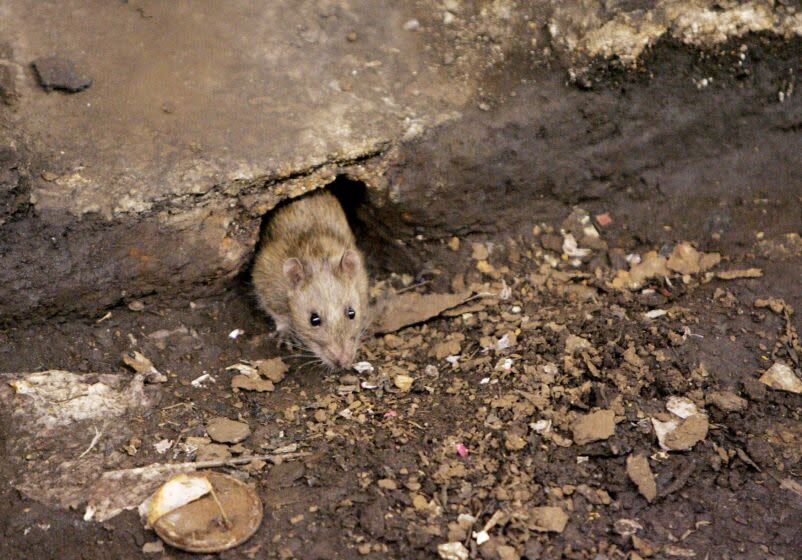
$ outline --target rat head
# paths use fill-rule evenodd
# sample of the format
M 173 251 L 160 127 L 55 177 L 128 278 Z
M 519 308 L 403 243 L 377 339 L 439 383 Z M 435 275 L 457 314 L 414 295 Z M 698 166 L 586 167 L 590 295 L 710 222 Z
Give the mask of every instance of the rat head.
M 327 365 L 332 368 L 347 368 L 353 362 L 367 316 L 367 280 L 361 256 L 355 251 L 348 249 L 339 258 L 302 261 L 296 258 L 287 259 L 284 263 L 283 270 L 289 285 L 290 322 L 293 333 L 301 342 Z

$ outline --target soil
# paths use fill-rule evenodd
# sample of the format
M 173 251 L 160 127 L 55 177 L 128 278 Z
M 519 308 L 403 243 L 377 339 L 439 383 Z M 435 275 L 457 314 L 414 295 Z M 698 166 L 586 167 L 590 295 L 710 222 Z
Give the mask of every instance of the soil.
M 653 553 L 660 558 L 798 558 L 802 544 L 802 497 L 787 483 L 802 478 L 802 396 L 767 388 L 756 380 L 777 359 L 799 369 L 799 316 L 753 306 L 756 298 L 782 298 L 787 305 L 802 310 L 799 286 L 802 256 L 786 238 L 759 239 L 750 223 L 755 244 L 725 255 L 719 270 L 762 268 L 763 277 L 724 281 L 702 273 L 665 282 L 654 279 L 637 291 L 610 289 L 619 252 L 603 239 L 624 236 L 613 212 L 613 222 L 580 263 L 561 253 L 559 230 L 546 223 L 516 237 L 467 236 L 451 254 L 453 270 L 468 263 L 466 274 L 442 273 L 454 284 L 506 295 L 475 300 L 467 314 L 455 314 L 365 341 L 361 357 L 375 366 L 375 373 L 325 372 L 288 357 L 289 371 L 272 392 L 231 391 L 229 365 L 288 354 L 273 343 L 269 321 L 256 311 L 245 283 L 221 297 L 166 303 L 156 300 L 112 309 L 109 317 L 9 329 L 0 334 L 0 361 L 5 371 L 32 371 L 56 368 L 79 372 L 121 372 L 123 351 L 139 350 L 167 377 L 160 403 L 149 413 L 131 417 L 129 428 L 142 444 L 116 468 L 138 467 L 165 460 L 153 447 L 159 440 L 203 436 L 207 420 L 221 416 L 246 422 L 253 432 L 243 443 L 246 454 L 294 443 L 308 456 L 274 465 L 224 468 L 256 486 L 265 506 L 265 520 L 255 536 L 240 547 L 220 554 L 220 558 L 432 558 L 439 544 L 459 540 L 480 558 L 639 558 Z M 54 510 L 25 498 L 12 486 L 21 458 L 10 458 L 0 466 L 0 555 L 4 558 L 139 558 L 143 545 L 156 539 L 131 511 L 100 524 L 82 521 L 82 512 Z M 648 419 L 664 415 L 669 396 L 687 396 L 708 416 L 709 432 L 689 451 L 662 451 Z M 573 423 L 596 408 L 614 411 L 614 435 L 581 445 L 571 442 Z M 626 474 L 628 455 L 645 454 L 656 477 L 657 497 L 649 504 Z M 527 516 L 539 506 L 559 506 L 569 517 L 563 532 L 539 532 Z M 732 391 L 747 400 L 746 410 L 725 411 L 705 401 L 713 391 Z M 0 425 L 2 441 L 11 450 L 15 424 L 7 417 Z M 478 546 L 470 536 L 493 517 L 488 542 Z M 415 379 L 410 391 L 397 390 L 391 380 L 401 373 Z M 206 371 L 217 380 L 201 389 L 190 382 Z M 191 555 L 167 547 L 161 558 L 185 558 Z M 476 517 L 470 528 L 457 525 L 460 513 Z M 629 239 L 640 254 L 659 247 L 646 246 Z M 666 309 L 669 314 L 649 319 L 644 312 Z M 192 460 L 176 446 L 173 460 Z M 92 452 L 100 457 L 116 450 L 100 446 Z M 551 429 L 537 428 L 538 420 L 549 420 Z M 359 388 L 369 378 L 379 389 Z M 228 336 L 235 328 L 245 332 L 234 340 Z M 654 232 L 644 229 L 636 238 L 649 238 Z M 401 286 L 399 277 L 385 279 Z
M 120 423 L 139 443 L 91 442 L 91 425 L 63 442 L 119 469 L 197 458 L 180 443 L 201 436 L 212 417 L 247 422 L 250 432 L 235 453 L 256 454 L 293 444 L 306 456 L 273 464 L 219 468 L 255 486 L 265 506 L 264 523 L 253 538 L 219 558 L 437 558 L 439 545 L 460 541 L 474 558 L 659 558 L 796 559 L 802 557 L 802 395 L 768 388 L 757 380 L 776 361 L 800 370 L 802 252 L 786 234 L 802 232 L 799 94 L 779 103 L 777 92 L 799 83 L 801 42 L 750 36 L 745 67 L 738 40 L 712 55 L 664 41 L 645 56 L 642 75 L 590 68 L 577 86 L 566 87 L 563 70 L 544 71 L 533 88 L 515 86 L 524 76 L 491 70 L 485 93 L 494 106 L 475 110 L 399 147 L 388 173 L 390 191 L 373 191 L 342 177 L 334 187 L 362 193 L 346 204 L 378 283 L 423 293 L 470 288 L 493 296 L 477 298 L 459 313 L 364 341 L 361 357 L 377 368 L 371 373 L 320 371 L 275 345 L 270 322 L 258 312 L 244 273 L 231 282 L 232 269 L 210 275 L 196 255 L 215 249 L 214 241 L 170 245 L 161 226 L 119 222 L 113 232 L 90 221 L 71 226 L 75 245 L 56 246 L 57 230 L 20 225 L 4 238 L 26 248 L 26 260 L 7 254 L 13 314 L 38 307 L 22 299 L 31 282 L 56 292 L 38 323 L 11 325 L 0 331 L 0 371 L 125 372 L 121 355 L 137 349 L 168 379 L 149 388 L 161 396 L 157 406 Z M 25 468 L 37 468 L 40 449 L 28 454 L 18 446 L 18 420 L 7 408 L 0 411 L 0 558 L 190 558 L 175 548 L 147 555 L 142 548 L 157 539 L 131 510 L 100 524 L 83 520 L 83 507 L 68 512 L 33 501 L 14 487 Z M 713 271 L 651 279 L 637 289 L 614 289 L 610 284 L 631 254 L 668 253 L 684 239 L 724 259 Z M 666 407 L 669 397 L 689 398 L 704 415 L 706 429 L 688 451 L 661 450 L 651 419 L 673 420 Z M 290 369 L 272 392 L 232 391 L 233 363 L 283 356 Z M 585 257 L 570 256 L 560 228 L 576 203 L 587 209 L 601 232 Z M 141 272 L 114 255 L 143 239 L 180 265 Z M 656 480 L 656 497 L 648 501 L 627 474 L 628 457 L 645 456 Z M 601 410 L 614 412 L 614 432 L 589 430 L 578 439 L 574 428 L 583 416 Z M 761 268 L 762 277 L 731 280 L 716 279 L 714 271 Z M 12 189 L 0 214 L 21 215 L 27 199 Z M 65 311 L 99 309 L 95 316 L 43 317 Z M 754 305 L 761 298 L 780 298 L 779 311 Z M 255 243 L 259 217 L 249 216 L 249 240 Z M 109 268 L 95 265 L 98 252 L 110 251 Z M 199 387 L 191 383 L 206 373 L 216 380 Z M 489 540 L 480 546 L 474 535 L 485 527 Z M 154 446 L 165 439 L 173 443 L 165 455 Z M 16 184 L 17 166 L 3 168 Z M 415 379 L 408 391 L 398 376 Z

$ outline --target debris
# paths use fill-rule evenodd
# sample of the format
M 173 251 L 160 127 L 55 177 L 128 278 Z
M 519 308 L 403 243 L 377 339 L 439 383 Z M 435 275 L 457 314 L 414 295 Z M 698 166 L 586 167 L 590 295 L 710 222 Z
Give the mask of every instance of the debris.
M 660 447 L 667 451 L 678 451 L 691 449 L 697 443 L 706 437 L 709 425 L 706 415 L 700 413 L 690 416 L 683 420 L 671 420 L 664 422 L 652 417 L 652 422 Z
M 159 554 L 164 552 L 164 546 L 162 541 L 157 540 L 150 542 L 146 543 L 142 546 L 142 550 L 143 554 Z
M 17 394 L 24 397 L 16 411 L 14 416 L 22 416 L 44 428 L 53 428 L 70 424 L 74 422 L 96 418 L 106 420 L 119 416 L 132 409 L 149 406 L 152 401 L 146 394 L 144 388 L 144 375 L 136 374 L 132 380 L 127 376 L 107 374 L 78 374 L 60 370 L 49 370 L 41 372 L 22 374 L 8 382 Z M 125 387 L 124 382 L 129 379 L 130 383 Z
M 582 258 L 587 257 L 591 253 L 590 249 L 584 248 L 579 248 L 576 240 L 572 234 L 568 233 L 564 235 L 562 247 L 562 252 L 569 257 L 576 258 Z
M 154 444 L 154 448 L 158 454 L 163 454 L 171 448 L 173 442 L 167 439 L 163 439 L 158 442 Z
M 73 61 L 59 56 L 51 56 L 37 59 L 32 63 L 35 70 L 41 86 L 47 91 L 60 90 L 70 93 L 76 93 L 91 87 L 93 79 L 81 72 Z
M 416 31 L 420 30 L 421 26 L 420 22 L 416 19 L 411 19 L 406 21 L 403 25 L 403 29 L 406 31 Z
M 748 406 L 748 401 L 741 397 L 730 391 L 713 391 L 715 392 L 708 393 L 705 398 L 706 403 L 715 406 L 725 412 L 740 412 L 746 410 Z
M 457 453 L 460 457 L 464 458 L 468 456 L 469 452 L 467 448 L 464 444 L 465 443 L 458 443 L 455 445 Z
M 424 322 L 437 316 L 444 311 L 464 303 L 470 296 L 469 292 L 455 294 L 439 293 L 424 295 L 413 292 L 405 292 L 389 301 L 376 332 L 382 334 L 398 331 L 404 327 Z
M 396 375 L 393 381 L 395 386 L 400 390 L 404 392 L 409 391 L 411 387 L 414 382 L 414 378 L 404 374 Z
M 129 310 L 137 312 L 141 311 L 145 309 L 145 306 L 143 302 L 139 300 L 133 300 L 127 306 Z
M 595 216 L 597 223 L 602 227 L 606 227 L 610 226 L 613 222 L 613 220 L 609 213 L 603 213 Z
M 446 560 L 467 560 L 469 557 L 469 552 L 461 542 L 451 542 L 438 545 L 437 550 L 441 559 Z
M 565 353 L 571 355 L 591 349 L 592 347 L 591 343 L 586 339 L 569 333 L 565 343 Z
M 750 268 L 748 269 L 723 271 L 717 272 L 716 275 L 719 279 L 726 280 L 731 280 L 745 278 L 758 278 L 763 276 L 762 270 L 758 268 Z
M 255 362 L 260 375 L 264 376 L 275 384 L 280 383 L 284 378 L 289 368 L 283 361 L 281 358 L 271 358 L 273 359 L 261 360 Z
M 151 361 L 138 351 L 134 351 L 130 353 L 123 353 L 122 358 L 125 364 L 137 372 L 144 375 L 146 382 L 153 383 L 163 383 L 167 381 L 167 377 L 159 372 L 153 365 Z
M 533 507 L 529 512 L 529 529 L 541 532 L 551 532 L 562 533 L 569 519 L 569 517 L 562 508 L 551 506 Z
M 177 548 L 191 552 L 204 553 L 220 552 L 237 546 L 252 536 L 261 524 L 263 513 L 262 503 L 254 490 L 234 477 L 216 472 L 181 474 L 170 480 L 140 506 L 140 513 L 153 528 L 162 540 Z
M 754 303 L 755 307 L 760 308 L 768 308 L 773 312 L 781 316 L 788 309 L 789 314 L 793 314 L 793 310 L 782 298 L 757 298 Z
M 214 443 L 209 443 L 198 448 L 195 458 L 196 462 L 219 461 L 225 461 L 231 458 L 232 456 L 231 452 L 228 446 Z
M 655 309 L 648 312 L 644 313 L 644 317 L 651 320 L 667 315 L 667 311 L 662 309 Z
M 648 502 L 652 502 L 657 496 L 657 490 L 656 483 L 647 458 L 640 454 L 636 455 L 632 454 L 627 457 L 626 466 L 627 473 L 629 477 L 636 485 L 640 493 L 646 498 Z
M 697 274 L 705 271 L 717 265 L 721 260 L 721 255 L 717 253 L 711 253 L 707 254 L 699 252 L 689 242 L 682 242 L 675 246 L 668 259 L 666 264 L 667 268 L 680 274 L 687 275 Z
M 610 410 L 598 410 L 589 414 L 579 417 L 574 423 L 572 428 L 573 432 L 573 437 L 576 444 L 581 445 L 593 442 L 607 439 L 613 435 L 615 431 L 614 411 Z
M 478 261 L 486 261 L 488 258 L 490 253 L 487 247 L 484 243 L 472 243 L 472 253 L 471 258 Z
M 374 372 L 374 367 L 371 363 L 366 361 L 356 363 L 352 366 L 355 371 L 360 374 Z
M 268 379 L 263 379 L 260 377 L 254 378 L 247 375 L 237 375 L 232 378 L 231 384 L 232 389 L 236 389 L 260 392 L 271 392 L 275 390 L 273 382 Z
M 683 397 L 672 396 L 667 400 L 666 407 L 670 412 L 683 419 L 687 418 L 698 413 L 699 412 L 695 404 L 690 399 Z
M 618 271 L 616 276 L 611 283 L 611 286 L 616 289 L 624 289 L 635 290 L 641 288 L 647 279 L 662 277 L 666 277 L 670 275 L 670 271 L 667 267 L 667 259 L 653 250 L 645 255 L 639 264 L 633 264 L 629 271 L 623 270 Z
M 205 373 L 191 381 L 191 386 L 198 388 L 203 388 L 206 381 L 216 382 L 214 378 L 209 373 Z
M 802 381 L 795 374 L 791 367 L 780 362 L 776 362 L 760 377 L 759 381 L 764 384 L 774 389 L 786 391 L 798 394 L 802 394 Z
M 233 340 L 236 340 L 239 336 L 243 335 L 245 331 L 241 329 L 234 329 L 229 333 L 228 337 Z
M 206 430 L 210 438 L 214 441 L 220 443 L 237 443 L 246 439 L 250 434 L 250 428 L 247 423 L 231 420 L 224 417 L 217 417 L 210 420 L 206 426 Z
M 451 237 L 451 238 L 448 243 L 448 247 L 453 251 L 458 251 L 460 247 L 460 239 L 457 237 Z

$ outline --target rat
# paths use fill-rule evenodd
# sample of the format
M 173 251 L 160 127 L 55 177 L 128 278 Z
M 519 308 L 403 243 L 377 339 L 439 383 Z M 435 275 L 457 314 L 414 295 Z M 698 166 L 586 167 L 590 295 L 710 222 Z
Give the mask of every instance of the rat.
M 361 337 L 368 322 L 368 279 L 363 256 L 357 247 L 354 235 L 338 200 L 329 191 L 321 191 L 300 198 L 276 210 L 268 223 L 263 242 L 256 255 L 252 276 L 256 295 L 260 305 L 274 320 L 278 334 L 289 341 L 294 339 L 331 369 L 350 367 L 355 357 Z

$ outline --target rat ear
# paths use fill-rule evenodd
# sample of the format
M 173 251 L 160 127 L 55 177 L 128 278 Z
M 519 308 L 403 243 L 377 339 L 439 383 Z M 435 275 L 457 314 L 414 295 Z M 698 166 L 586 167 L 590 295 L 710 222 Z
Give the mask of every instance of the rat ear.
M 285 276 L 289 281 L 291 286 L 294 288 L 298 286 L 304 278 L 305 273 L 304 272 L 303 266 L 300 260 L 296 258 L 289 258 L 284 261 L 283 268 L 283 272 Z
M 340 264 L 340 268 L 345 272 L 350 275 L 354 273 L 360 265 L 360 258 L 356 251 L 349 249 L 344 252 L 341 258 Z

